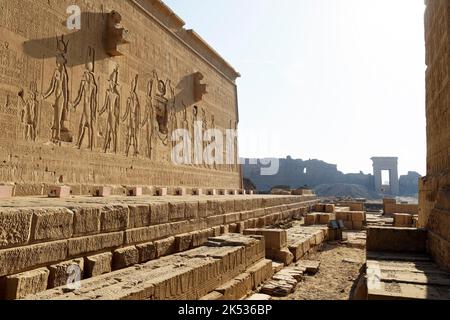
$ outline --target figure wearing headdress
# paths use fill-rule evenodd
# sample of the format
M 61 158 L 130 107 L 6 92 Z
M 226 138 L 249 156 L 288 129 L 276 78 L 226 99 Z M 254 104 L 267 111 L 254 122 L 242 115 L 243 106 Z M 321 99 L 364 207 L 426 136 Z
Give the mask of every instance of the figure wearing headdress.
M 88 57 L 90 57 L 86 64 L 86 68 L 83 75 L 83 79 L 80 84 L 78 94 L 73 104 L 74 110 L 81 103 L 83 103 L 83 112 L 80 120 L 79 129 L 79 133 L 77 142 L 77 146 L 80 150 L 87 130 L 88 134 L 88 148 L 93 151 L 94 145 L 94 135 L 95 125 L 97 118 L 98 94 L 98 89 L 94 72 L 94 64 L 95 58 L 93 49 L 90 48 Z M 93 61 L 89 61 L 91 57 Z
M 109 81 L 109 87 L 106 91 L 105 101 L 103 107 L 100 111 L 100 116 L 107 111 L 107 124 L 105 140 L 103 149 L 105 153 L 111 148 L 111 142 L 112 144 L 112 149 L 115 154 L 118 150 L 118 134 L 120 123 L 120 94 L 118 90 L 118 82 L 119 66 L 117 65 L 110 76 Z
M 153 155 L 153 145 L 155 133 L 155 119 L 153 105 L 153 95 L 155 82 L 153 79 L 148 82 L 147 87 L 146 103 L 143 121 L 141 125 L 143 129 L 146 125 L 147 150 L 146 151 L 148 159 L 152 159 Z
M 22 88 L 18 94 L 22 105 L 21 114 L 21 121 L 24 126 L 24 136 L 25 140 L 36 141 L 37 137 L 38 121 L 39 107 L 37 85 L 33 80 L 30 84 L 30 87 L 27 98 L 25 98 L 25 94 Z
M 67 62 L 66 54 L 67 56 L 68 42 L 64 42 L 64 36 L 61 36 L 61 39 L 57 38 L 57 46 L 58 52 L 56 56 L 56 68 L 54 71 L 50 86 L 49 88 L 43 96 L 43 99 L 47 99 L 52 95 L 56 96 L 53 105 L 54 113 L 52 129 L 52 138 L 53 142 L 59 142 L 63 140 L 67 142 L 72 138 L 68 137 L 68 136 L 62 139 L 62 133 L 68 133 L 69 131 L 65 126 L 65 122 L 68 121 L 69 113 L 69 79 L 66 66 Z
M 139 155 L 139 131 L 141 123 L 140 118 L 140 106 L 139 99 L 137 94 L 138 76 L 137 74 L 133 79 L 131 85 L 130 95 L 128 99 L 127 98 L 126 112 L 122 120 L 124 122 L 128 119 L 127 131 L 126 146 L 126 155 L 128 156 L 131 145 L 133 145 L 134 151 L 134 156 Z

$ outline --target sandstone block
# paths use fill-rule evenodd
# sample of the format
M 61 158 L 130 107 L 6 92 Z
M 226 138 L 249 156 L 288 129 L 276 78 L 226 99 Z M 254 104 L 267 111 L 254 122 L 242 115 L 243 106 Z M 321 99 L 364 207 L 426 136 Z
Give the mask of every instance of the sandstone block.
M 135 247 L 138 249 L 139 253 L 139 263 L 144 263 L 153 260 L 157 258 L 157 253 L 155 244 L 152 241 L 151 243 L 147 243 L 138 245 Z
M 268 279 L 273 275 L 272 261 L 267 259 L 263 259 L 248 269 L 246 272 L 250 274 L 252 281 L 252 290 L 256 290 L 259 286 L 261 284 Z
M 175 238 L 174 237 L 170 237 L 165 239 L 156 241 L 154 242 L 156 247 L 157 258 L 158 258 L 173 254 L 176 252 Z
M 175 236 L 175 242 L 176 252 L 181 252 L 189 250 L 192 244 L 192 240 L 193 236 L 192 234 L 183 234 Z
M 317 212 L 325 212 L 325 205 L 323 204 L 315 204 L 314 207 L 314 211 Z
M 222 223 L 228 224 L 238 222 L 240 221 L 240 213 L 230 213 L 232 214 L 227 214 L 223 216 L 224 220 L 223 220 L 224 222 Z
M 125 231 L 125 244 L 133 244 L 147 242 L 155 240 L 160 238 L 166 235 L 168 226 L 166 225 L 157 225 L 159 226 L 154 226 L 132 229 Z
M 330 220 L 330 214 L 323 213 L 325 214 L 319 214 L 318 216 L 318 220 L 319 224 L 328 224 Z
M 129 210 L 127 206 L 121 205 L 109 205 L 102 208 L 101 215 L 101 232 L 109 232 L 125 230 L 128 225 L 129 214 Z
M 34 218 L 34 225 L 35 223 L 33 235 L 34 240 L 41 241 L 48 241 L 55 240 L 66 239 L 71 237 L 73 233 L 73 222 L 74 214 L 69 210 L 65 208 L 46 208 L 44 209 L 35 210 L 33 220 Z
M 214 196 L 217 195 L 217 190 L 215 189 L 207 189 L 206 191 L 206 195 L 210 196 Z
M 192 233 L 192 247 L 196 248 L 197 247 L 202 246 L 207 242 L 209 237 L 210 237 L 209 230 L 201 230 Z
M 164 197 L 168 195 L 168 188 L 164 187 L 157 187 L 155 190 L 155 195 L 160 197 Z
M 36 294 L 43 291 L 47 290 L 47 285 L 49 274 L 49 270 L 45 268 L 38 269 L 22 273 L 6 277 L 5 280 L 5 286 L 4 299 L 11 300 L 20 299 L 30 295 Z
M 128 187 L 127 190 L 127 196 L 132 197 L 138 197 L 143 195 L 143 191 L 142 187 Z
M 353 225 L 352 221 L 344 221 L 344 225 L 345 229 L 349 230 L 353 230 Z
M 100 232 L 101 218 L 101 207 L 78 207 L 76 208 L 72 208 L 72 212 L 74 213 L 73 226 L 74 231 L 73 236 L 82 236 L 87 235 L 96 234 Z
M 185 219 L 185 202 L 170 202 L 169 205 L 169 222 L 172 222 L 181 221 Z
M 214 291 L 204 296 L 199 299 L 201 301 L 214 301 L 223 300 L 223 294 L 216 291 Z
M 305 217 L 305 225 L 307 225 L 308 226 L 317 224 L 318 220 L 318 215 L 314 213 L 310 214 L 307 214 Z
M 393 215 L 394 219 L 394 226 L 397 227 L 412 227 L 413 223 L 413 216 L 409 214 L 406 214 L 396 213 Z
M 353 230 L 362 230 L 363 228 L 363 222 L 359 221 L 353 221 L 352 224 Z
M 272 260 L 282 263 L 286 266 L 288 266 L 292 263 L 294 259 L 294 255 L 286 248 L 280 250 L 274 249 L 266 249 L 266 257 Z
M 187 191 L 186 188 L 182 187 L 178 188 L 175 188 L 175 195 L 180 196 L 185 196 L 187 195 Z
M 367 250 L 370 251 L 405 252 L 418 253 L 422 253 L 426 252 L 427 231 L 422 229 L 406 228 L 373 227 L 367 227 Z
M 48 287 L 49 289 L 58 287 L 65 286 L 69 283 L 69 277 L 74 274 L 79 276 L 75 279 L 81 280 L 83 279 L 84 265 L 84 259 L 80 258 L 82 259 L 77 259 L 60 263 L 58 264 L 52 265 L 48 267 L 50 272 L 48 280 Z
M 354 212 L 350 212 L 351 216 L 351 220 L 354 222 L 364 222 L 366 220 L 365 213 L 366 212 L 360 211 L 352 211 Z
M 223 224 L 224 224 L 224 217 L 220 215 L 218 216 L 213 216 L 206 218 L 207 224 L 208 227 L 212 227 L 219 226 Z
M 99 276 L 103 274 L 110 273 L 112 270 L 112 253 L 108 252 L 92 256 L 86 257 L 84 261 L 84 273 L 86 278 L 89 278 Z
M 351 215 L 349 218 L 348 212 L 345 212 L 340 211 L 336 212 L 336 220 L 340 220 L 345 221 L 351 220 Z
M 113 254 L 113 263 L 112 261 L 113 270 L 118 270 L 132 266 L 139 263 L 139 252 L 137 248 L 133 246 L 129 247 L 128 247 L 115 250 Z
M 127 228 L 131 229 L 149 226 L 150 224 L 151 219 L 150 206 L 146 204 L 141 204 L 143 205 L 130 205 L 129 208 L 129 219 Z
M 14 188 L 13 186 L 4 185 L 0 185 L 0 199 L 12 198 L 11 197 L 13 196 L 13 192 Z
M 32 210 L 8 209 L 0 208 L 0 249 L 10 247 L 16 246 L 23 245 L 27 244 L 30 239 L 32 220 L 33 215 Z
M 192 190 L 192 195 L 197 196 L 203 196 L 204 192 L 203 193 L 203 189 L 199 188 L 195 188 L 193 189 Z
M 110 197 L 112 193 L 112 188 L 110 187 L 104 186 L 100 186 L 102 187 L 98 187 L 94 188 L 93 195 L 95 197 Z
M 56 187 L 51 187 L 48 194 L 48 197 L 53 198 L 66 198 L 70 197 L 71 193 L 71 187 L 67 186 L 54 186 Z
M 324 208 L 326 213 L 335 213 L 335 205 L 333 204 L 326 204 Z
M 48 264 L 66 259 L 67 253 L 67 241 L 55 241 L 57 242 L 52 242 L 33 245 L 2 250 L 0 250 L 0 277 L 22 272 L 22 271 L 38 266 Z
M 167 223 L 169 222 L 169 207 L 168 203 L 153 203 L 150 205 L 151 211 L 151 225 L 157 225 Z
M 69 239 L 68 242 L 68 253 L 69 257 L 78 256 L 84 254 L 101 251 L 102 250 L 116 248 L 121 246 L 124 242 L 124 232 L 116 232 L 114 233 L 102 234 L 90 236 L 86 236 L 77 238 Z
M 185 205 L 185 218 L 186 220 L 190 220 L 199 218 L 199 203 L 196 201 L 192 201 L 194 202 L 186 202 Z
M 287 243 L 287 231 L 280 229 L 249 229 L 243 231 L 245 235 L 259 235 L 264 237 L 265 241 L 265 245 L 266 249 L 281 249 L 286 247 Z

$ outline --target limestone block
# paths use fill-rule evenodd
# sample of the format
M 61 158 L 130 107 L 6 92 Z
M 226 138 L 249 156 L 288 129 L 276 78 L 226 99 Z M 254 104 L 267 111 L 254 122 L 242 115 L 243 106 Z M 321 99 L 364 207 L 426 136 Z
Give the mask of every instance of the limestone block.
M 314 211 L 317 212 L 325 212 L 325 205 L 323 204 L 315 204 L 314 207 Z
M 247 273 L 249 273 L 252 279 L 252 290 L 256 290 L 259 286 L 261 284 L 268 279 L 273 275 L 272 261 L 267 259 L 264 259 L 258 262 L 247 270 Z
M 66 259 L 67 253 L 67 241 L 55 241 L 57 242 L 52 242 L 33 245 L 2 250 L 0 250 L 0 277 L 7 275 L 15 274 L 34 267 L 48 264 Z
M 202 246 L 207 242 L 209 237 L 210 237 L 209 230 L 201 230 L 192 233 L 192 247 L 195 248 L 201 246 Z
M 207 201 L 199 201 L 198 204 L 198 217 L 201 218 L 206 218 L 208 215 L 208 205 Z
M 223 294 L 216 291 L 214 291 L 204 296 L 199 299 L 201 301 L 216 301 L 223 300 Z
M 58 264 L 52 265 L 48 267 L 50 272 L 48 280 L 48 287 L 49 289 L 67 285 L 70 276 L 75 272 L 80 276 L 77 279 L 83 280 L 84 264 L 84 258 L 79 258 L 81 259 L 77 259 L 60 263 Z
M 43 291 L 47 290 L 47 284 L 49 275 L 49 271 L 46 267 L 6 277 L 5 280 L 5 287 L 4 298 L 7 300 L 11 300 L 20 299 L 30 295 L 36 294 Z
M 164 187 L 159 187 L 155 188 L 155 195 L 160 197 L 164 197 L 168 195 L 168 188 Z
M 127 187 L 127 196 L 132 197 L 139 197 L 143 195 L 143 191 L 142 187 Z
M 74 212 L 73 227 L 74 232 L 72 236 L 82 236 L 87 235 L 96 234 L 100 232 L 101 218 L 101 207 L 77 207 L 72 209 L 73 214 Z
M 122 205 L 109 205 L 102 208 L 101 215 L 101 232 L 110 232 L 124 230 L 128 227 L 129 211 L 128 206 Z
M 112 253 L 108 252 L 92 256 L 86 257 L 84 260 L 84 273 L 86 278 L 89 278 L 99 276 L 103 274 L 110 273 L 112 270 Z
M 157 225 L 167 223 L 169 222 L 169 207 L 168 203 L 153 203 L 150 205 L 151 213 L 151 225 Z
M 175 238 L 174 237 L 170 237 L 165 239 L 156 241 L 154 242 L 156 247 L 157 258 L 158 258 L 173 254 L 176 252 Z
M 229 232 L 229 225 L 221 225 L 220 228 L 221 228 L 221 232 L 220 232 L 222 235 L 230 233 Z
M 112 193 L 112 188 L 107 186 L 100 186 L 102 187 L 98 187 L 94 188 L 93 195 L 95 197 L 110 197 Z
M 16 246 L 23 245 L 27 244 L 30 239 L 32 220 L 33 215 L 32 210 L 8 209 L 0 208 L 0 249 L 10 247 Z
M 294 260 L 294 255 L 286 248 L 280 250 L 276 249 L 266 249 L 266 257 L 272 260 L 279 262 L 284 263 L 285 266 L 289 266 Z
M 14 188 L 13 186 L 5 185 L 0 185 L 0 199 L 1 199 L 11 198 L 13 196 L 13 192 Z
M 351 220 L 351 213 L 349 218 L 349 213 L 344 211 L 337 211 L 336 214 L 336 220 L 340 220 L 345 221 Z
M 67 186 L 53 186 L 55 187 L 51 187 L 48 194 L 48 197 L 53 198 L 66 198 L 70 197 L 71 193 L 71 187 Z
M 230 213 L 232 214 L 227 214 L 223 216 L 224 222 L 222 223 L 227 224 L 238 222 L 240 221 L 240 213 Z
M 183 221 L 185 218 L 185 206 L 186 208 L 185 202 L 170 202 L 169 205 L 169 222 Z
M 148 226 L 150 225 L 151 218 L 151 214 L 150 207 L 148 204 L 139 204 L 137 205 L 129 205 L 129 217 L 128 226 L 126 226 L 130 229 L 138 228 Z
M 139 263 L 144 263 L 153 260 L 157 258 L 157 253 L 155 244 L 152 242 L 148 243 L 142 244 L 136 246 L 139 252 Z
M 79 256 L 84 254 L 101 251 L 102 250 L 116 248 L 121 246 L 124 242 L 124 232 L 116 232 L 114 233 L 102 234 L 90 236 L 86 236 L 77 238 L 69 239 L 68 242 L 68 253 L 69 257 Z
M 112 264 L 113 270 L 119 270 L 128 267 L 132 266 L 139 263 L 139 253 L 138 249 L 134 246 L 130 246 L 132 247 L 121 248 L 114 251 L 113 256 Z
M 42 209 L 35 210 L 33 220 L 34 218 L 34 227 L 33 236 L 34 240 L 39 241 L 47 241 L 65 239 L 72 237 L 73 231 L 73 222 L 74 216 L 73 212 L 65 208 L 46 208 Z
M 223 224 L 224 224 L 224 217 L 219 215 L 220 216 L 213 216 L 206 218 L 207 224 L 208 227 L 212 227 L 219 226 Z
M 409 214 L 396 213 L 393 215 L 394 221 L 394 226 L 397 227 L 412 227 L 413 223 L 413 216 Z

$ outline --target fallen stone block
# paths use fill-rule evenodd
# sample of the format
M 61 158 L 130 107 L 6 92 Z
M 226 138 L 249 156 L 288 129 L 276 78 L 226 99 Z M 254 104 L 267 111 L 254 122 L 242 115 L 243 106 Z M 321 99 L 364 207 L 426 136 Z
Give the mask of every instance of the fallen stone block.
M 46 290 L 48 281 L 49 274 L 49 270 L 45 268 L 38 269 L 22 273 L 5 277 L 3 285 L 3 289 L 0 285 L 0 290 L 3 291 L 3 295 L 0 298 L 8 300 L 14 300 L 23 298 L 29 295 L 37 294 Z
M 112 270 L 112 259 L 113 255 L 109 252 L 105 253 L 87 257 L 84 260 L 84 274 L 86 278 L 89 278 L 99 276 L 103 274 L 110 273 Z
M 137 248 L 133 246 L 132 247 L 128 247 L 115 250 L 113 254 L 113 260 L 112 267 L 113 265 L 113 270 L 118 270 L 132 266 L 139 263 L 139 252 Z
M 75 276 L 75 280 L 80 281 L 83 279 L 84 267 L 84 258 L 79 258 L 81 259 L 76 259 L 64 262 L 49 266 L 48 268 L 50 272 L 48 279 L 48 288 L 54 288 L 68 285 L 71 277 Z
M 286 248 L 280 250 L 274 249 L 266 249 L 266 257 L 272 260 L 283 263 L 285 266 L 289 266 L 293 262 L 294 258 L 294 255 Z
M 320 266 L 320 261 L 304 260 L 301 260 L 296 263 L 296 266 L 305 270 L 304 273 L 311 275 L 315 275 L 319 270 Z
M 251 266 L 246 272 L 250 274 L 251 278 L 251 288 L 252 290 L 256 290 L 260 285 L 268 279 L 272 277 L 273 273 L 273 262 L 270 260 L 264 259 L 255 264 L 255 265 Z

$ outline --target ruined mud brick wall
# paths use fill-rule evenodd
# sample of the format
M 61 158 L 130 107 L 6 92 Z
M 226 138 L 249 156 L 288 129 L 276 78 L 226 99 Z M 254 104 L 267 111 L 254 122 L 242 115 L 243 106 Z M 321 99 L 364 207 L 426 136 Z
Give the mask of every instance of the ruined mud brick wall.
M 420 195 L 419 226 L 428 228 L 428 249 L 435 260 L 442 266 L 450 270 L 450 155 L 450 115 L 449 111 L 450 99 L 450 0 L 425 0 L 427 6 L 425 16 L 426 62 L 427 66 L 426 79 L 427 153 L 427 176 L 420 182 Z
M 240 165 L 189 165 L 175 166 L 171 160 L 172 145 L 167 132 L 179 128 L 188 129 L 192 138 L 194 121 L 200 121 L 204 129 L 236 129 L 238 121 L 237 90 L 235 81 L 239 74 L 194 32 L 183 28 L 184 22 L 160 1 L 138 0 L 71 1 L 67 0 L 26 0 L 20 1 L 0 0 L 0 183 L 16 183 L 15 195 L 38 195 L 42 193 L 41 184 L 61 183 L 80 186 L 99 184 L 181 186 L 227 188 L 241 188 Z M 81 30 L 67 30 L 68 7 L 74 3 L 81 8 Z M 115 39 L 110 32 L 120 32 L 122 27 L 128 31 L 118 42 L 128 41 L 112 49 L 104 44 Z M 75 111 L 73 107 L 80 90 L 82 98 Z M 80 124 L 86 131 L 79 145 Z M 86 99 L 95 96 L 90 90 L 95 87 L 98 98 Z M 125 113 L 129 104 L 136 112 Z M 122 18 L 110 14 L 114 9 Z M 51 90 L 54 83 L 61 91 Z M 164 111 L 158 119 L 158 108 Z M 84 106 L 88 110 L 82 120 Z M 234 157 L 238 153 L 237 144 L 234 149 Z M 101 115 L 106 101 L 110 101 Z M 55 109 L 63 113 L 55 116 Z M 121 28 L 114 26 L 119 20 Z M 92 127 L 93 135 L 87 132 Z M 116 102 L 120 102 L 117 113 Z M 41 95 L 49 94 L 44 100 Z
M 203 245 L 210 237 L 228 233 L 239 233 L 248 228 L 259 228 L 276 224 L 306 214 L 316 201 L 314 197 L 291 196 L 287 197 L 259 196 L 224 197 L 187 197 L 182 199 L 174 197 L 167 201 L 153 200 L 149 197 L 101 199 L 82 197 L 64 200 L 38 199 L 12 199 L 7 207 L 0 208 L 0 292 L 4 298 L 17 298 L 66 284 L 68 275 L 65 270 L 71 264 L 79 265 L 83 273 L 83 279 L 93 277 Z M 13 206 L 19 201 L 19 205 Z

